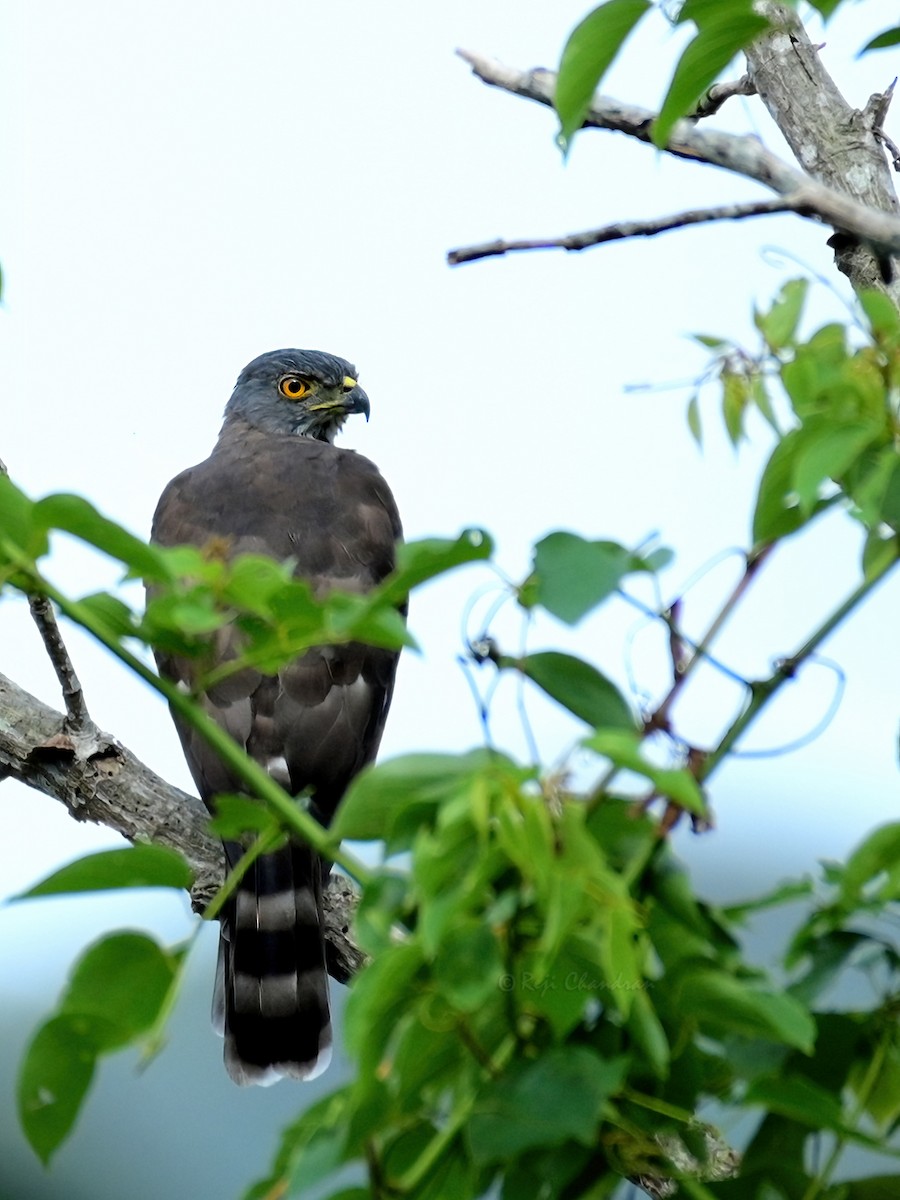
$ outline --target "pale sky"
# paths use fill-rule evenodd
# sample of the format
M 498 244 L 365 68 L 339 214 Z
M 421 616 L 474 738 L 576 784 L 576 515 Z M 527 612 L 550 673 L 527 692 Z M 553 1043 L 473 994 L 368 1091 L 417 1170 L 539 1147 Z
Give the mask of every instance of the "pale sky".
M 554 528 L 636 544 L 655 532 L 678 556 L 661 583 L 669 600 L 722 548 L 746 546 L 753 484 L 772 445 L 762 422 L 751 422 L 753 444 L 734 455 L 721 434 L 714 391 L 703 393 L 707 448 L 698 453 L 684 422 L 690 387 L 632 392 L 629 384 L 691 381 L 706 365 L 689 333 L 717 333 L 756 348 L 751 317 L 792 274 L 823 273 L 838 295 L 816 286 L 809 328 L 842 316 L 847 290 L 831 266 L 825 230 L 788 217 L 692 230 L 572 255 L 544 253 L 448 269 L 447 249 L 496 237 L 545 236 L 763 194 L 757 185 L 666 157 L 615 134 L 585 133 L 563 165 L 551 112 L 481 85 L 452 53 L 461 44 L 521 67 L 554 66 L 568 32 L 589 6 L 467 0 L 451 5 L 279 2 L 19 3 L 0 13 L 0 94 L 5 121 L 0 250 L 5 282 L 0 322 L 1 458 L 29 494 L 75 490 L 142 535 L 166 480 L 210 451 L 236 374 L 254 355 L 286 345 L 327 350 L 355 361 L 372 404 L 371 423 L 350 422 L 341 440 L 375 460 L 394 489 L 410 538 L 483 525 L 498 539 L 498 563 L 516 580 L 527 572 L 531 544 Z M 720 828 L 706 839 L 678 838 L 699 879 L 720 891 L 730 874 L 739 894 L 839 853 L 897 811 L 897 582 L 889 583 L 823 651 L 848 674 L 843 706 L 823 737 L 791 757 L 739 761 L 716 777 L 711 796 Z M 236 1158 L 228 1122 L 286 1122 L 303 1100 L 284 1085 L 250 1101 L 229 1089 L 205 1015 L 214 931 L 208 930 L 176 1030 L 204 1063 L 186 1084 L 170 1051 L 135 1082 L 130 1062 L 109 1062 L 79 1133 L 46 1179 L 3 1116 L 0 1155 L 34 1198 L 79 1200 L 79 1176 L 122 1106 L 185 1165 L 185 1113 L 153 1101 L 170 1086 L 189 1094 L 197 1155 L 216 1161 L 235 1192 L 267 1163 L 268 1143 Z M 52 1003 L 77 952 L 103 929 L 138 923 L 174 939 L 192 927 L 181 897 L 137 897 L 21 905 L 0 911 L 0 1004 L 16 1014 L 4 1036 L 0 1105 L 8 1106 L 13 1069 L 29 1029 Z M 735 669 L 756 676 L 798 643 L 857 582 L 861 535 L 846 517 L 834 516 L 778 553 L 718 650 Z M 382 754 L 468 748 L 482 738 L 475 707 L 457 660 L 464 607 L 490 576 L 472 569 L 415 596 L 410 623 L 424 650 L 403 663 Z M 74 632 L 66 634 L 94 718 L 174 784 L 192 786 L 162 703 Z M 117 839 L 71 821 L 59 805 L 7 783 L 0 791 L 5 833 L 0 849 L 0 895 L 16 891 L 73 856 Z M 627 687 L 630 667 L 641 694 L 659 694 L 668 670 L 663 640 L 620 603 L 573 632 L 547 620 L 528 633 L 531 649 L 575 648 Z M 895 20 L 893 5 L 855 5 L 825 35 L 824 59 L 851 102 L 860 105 L 899 72 L 897 52 L 852 59 L 863 42 Z M 50 702 L 60 703 L 51 670 L 21 602 L 0 600 L 0 669 Z M 812 728 L 829 705 L 834 675 L 811 667 L 747 741 L 751 748 L 779 745 Z M 659 20 L 606 81 L 604 91 L 652 107 L 662 98 L 673 38 Z M 728 685 L 701 677 L 676 711 L 681 733 L 711 743 L 740 698 Z M 527 705 L 540 749 L 550 763 L 564 756 L 583 730 L 532 694 Z M 53 557 L 53 578 L 75 595 L 114 583 L 114 572 L 63 543 Z M 696 635 L 738 574 L 735 557 L 709 572 L 686 598 L 686 625 Z M 513 685 L 499 689 L 491 724 L 498 744 L 526 753 Z M 780 144 L 758 101 L 736 100 L 718 123 Z M 122 1156 L 108 1160 L 110 1192 L 142 1199 Z M 496 630 L 512 652 L 523 634 L 510 604 Z

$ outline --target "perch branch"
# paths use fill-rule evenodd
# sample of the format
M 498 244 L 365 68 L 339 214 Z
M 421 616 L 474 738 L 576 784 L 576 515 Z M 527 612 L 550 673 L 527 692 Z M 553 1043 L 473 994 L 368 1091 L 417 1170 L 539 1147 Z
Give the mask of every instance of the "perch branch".
M 92 736 L 61 737 L 67 718 L 0 673 L 0 778 L 13 778 L 62 803 L 75 819 L 104 825 L 130 840 L 140 839 L 166 845 L 182 853 L 196 876 L 192 891 L 194 907 L 200 912 L 221 884 L 224 874 L 224 859 L 220 843 L 208 832 L 208 814 L 200 800 L 167 783 L 112 737 L 95 730 Z M 332 877 L 324 897 L 328 968 L 334 978 L 345 983 L 363 963 L 363 956 L 348 933 L 355 905 L 355 890 L 345 876 Z
M 501 239 L 483 244 L 459 248 L 448 252 L 447 260 L 450 265 L 458 265 L 487 257 L 500 256 L 513 252 L 543 249 L 563 249 L 570 252 L 583 250 L 607 242 L 638 237 L 647 237 L 696 224 L 725 220 L 739 220 L 757 216 L 797 211 L 799 206 L 790 197 L 746 203 L 726 205 L 705 209 L 693 210 L 649 220 L 619 222 L 596 229 L 554 238 L 505 241 Z

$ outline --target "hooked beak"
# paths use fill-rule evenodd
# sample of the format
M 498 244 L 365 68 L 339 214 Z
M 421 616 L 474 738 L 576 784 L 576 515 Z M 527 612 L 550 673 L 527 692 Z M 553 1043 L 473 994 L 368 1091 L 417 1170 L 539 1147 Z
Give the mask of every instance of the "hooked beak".
M 368 423 L 370 413 L 370 404 L 369 399 L 365 391 L 358 384 L 343 396 L 344 410 L 349 414 L 363 413 Z

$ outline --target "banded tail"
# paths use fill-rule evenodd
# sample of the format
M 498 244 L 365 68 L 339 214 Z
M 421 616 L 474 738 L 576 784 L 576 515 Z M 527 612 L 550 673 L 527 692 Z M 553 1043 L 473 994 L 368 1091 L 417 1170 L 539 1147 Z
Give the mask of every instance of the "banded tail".
M 324 944 L 321 921 L 322 863 L 310 848 L 293 843 L 258 858 L 243 877 L 222 919 L 212 1022 L 225 1038 L 225 1062 L 229 1075 L 237 1084 L 270 1084 L 285 1076 L 308 1081 L 322 1073 L 330 1062 L 332 1038 Z M 224 845 L 230 869 L 243 854 L 240 845 L 230 841 Z

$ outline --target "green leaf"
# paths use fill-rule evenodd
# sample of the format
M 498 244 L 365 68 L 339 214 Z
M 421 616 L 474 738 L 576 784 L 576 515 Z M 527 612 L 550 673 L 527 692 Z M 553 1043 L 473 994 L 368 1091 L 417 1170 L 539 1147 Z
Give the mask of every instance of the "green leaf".
M 864 887 L 883 874 L 897 869 L 900 858 L 900 822 L 894 822 L 879 827 L 866 837 L 850 856 L 841 874 L 841 899 L 846 904 L 854 906 Z
M 716 335 L 698 334 L 689 335 L 692 339 L 705 348 L 717 351 L 722 351 L 732 348 L 732 343 Z
M 687 421 L 688 427 L 698 447 L 702 449 L 702 425 L 699 407 L 699 396 L 695 393 L 691 398 L 688 404 L 687 413 Z
M 793 487 L 793 476 L 795 457 L 798 451 L 802 431 L 798 429 L 788 433 L 776 446 L 764 470 L 759 486 L 752 527 L 752 535 L 755 546 L 770 542 L 795 532 L 805 524 L 808 517 L 803 514 Z
M 705 1028 L 752 1038 L 764 1038 L 796 1048 L 807 1054 L 812 1053 L 816 1035 L 816 1025 L 806 1008 L 789 995 L 757 989 L 724 972 L 688 963 L 685 967 L 685 975 L 679 984 L 680 1005 L 683 1012 L 699 1020 Z
M 399 601 L 405 598 L 410 590 L 439 575 L 462 565 L 488 559 L 493 552 L 493 541 L 484 530 L 472 528 L 464 531 L 455 539 L 430 538 L 412 542 L 402 543 L 397 547 L 397 565 L 395 574 L 379 591 L 384 596 L 395 597 Z
M 805 899 L 812 895 L 814 890 L 812 880 L 808 878 L 788 880 L 763 894 L 747 901 L 731 904 L 722 909 L 723 915 L 731 922 L 741 922 L 748 916 L 787 904 L 800 899 Z
M 785 283 L 768 313 L 755 313 L 755 322 L 770 349 L 777 352 L 792 343 L 802 312 L 808 291 L 808 279 L 794 279 Z
M 448 931 L 441 944 L 434 965 L 434 978 L 450 1005 L 464 1012 L 475 1012 L 481 1010 L 487 1001 L 498 995 L 498 982 L 504 970 L 496 940 L 490 929 L 480 921 L 468 919 L 458 923 Z
M 35 505 L 10 479 L 4 472 L 0 472 L 0 567 L 5 563 L 15 563 L 17 555 L 8 555 L 4 550 L 4 542 L 9 542 L 9 550 L 18 550 L 26 559 L 36 559 L 47 553 L 48 543 L 46 533 L 41 527 L 34 514 Z
M 721 374 L 723 393 L 722 404 L 724 421 L 729 438 L 733 447 L 737 447 L 744 435 L 743 425 L 745 412 L 750 398 L 749 380 L 745 374 L 733 370 L 724 365 Z
M 78 859 L 55 872 L 14 899 L 25 899 L 44 896 L 133 887 L 165 887 L 189 889 L 193 881 L 193 873 L 179 853 L 167 847 L 140 843 L 131 847 L 98 852 Z
M 63 1014 L 52 1018 L 37 1030 L 26 1051 L 20 1070 L 17 1087 L 17 1102 L 20 1121 L 29 1143 L 45 1165 L 71 1131 L 93 1077 L 97 1052 L 88 1020 L 77 1015 Z
M 332 828 L 337 838 L 394 840 L 407 835 L 411 836 L 425 823 L 432 819 L 437 808 L 454 796 L 466 793 L 478 778 L 507 777 L 518 782 L 523 776 L 522 770 L 503 755 L 482 748 L 462 755 L 444 754 L 412 754 L 396 758 L 367 769 L 354 779 L 338 810 Z
M 842 0 L 810 0 L 811 6 L 818 11 L 826 22 L 835 12 L 842 2 Z
M 894 1040 L 886 1045 L 884 1055 L 874 1080 L 870 1077 L 871 1062 L 868 1054 L 863 1061 L 857 1060 L 851 1071 L 850 1083 L 859 1098 L 864 1101 L 865 1109 L 883 1130 L 892 1128 L 900 1115 L 900 1046 L 895 1032 Z
M 321 1177 L 320 1168 L 329 1164 L 335 1148 L 334 1135 L 340 1131 L 346 1143 L 347 1129 L 348 1087 L 324 1097 L 311 1105 L 290 1125 L 282 1132 L 270 1174 L 243 1193 L 242 1200 L 270 1200 L 274 1196 L 300 1195 L 300 1190 L 290 1191 L 290 1182 L 300 1176 L 311 1185 Z M 314 1146 L 319 1132 L 323 1133 L 323 1142 Z M 305 1157 L 309 1149 L 309 1160 Z
M 384 1051 L 395 1032 L 400 1019 L 408 1013 L 414 997 L 413 981 L 423 965 L 421 948 L 413 941 L 393 946 L 365 967 L 354 979 L 345 1010 L 344 1035 L 346 1046 L 358 1056 L 361 1072 L 370 1076 L 377 1069 Z
M 74 535 L 127 565 L 134 575 L 148 579 L 165 579 L 168 575 L 166 563 L 154 547 L 149 546 L 120 526 L 102 515 L 83 497 L 63 493 L 47 496 L 35 504 L 35 519 L 45 530 L 58 529 Z
M 838 1097 L 805 1077 L 796 1075 L 780 1075 L 776 1078 L 764 1078 L 752 1082 L 747 1091 L 744 1102 L 748 1106 L 759 1104 L 769 1111 L 788 1117 L 814 1129 L 842 1130 L 843 1124 L 841 1105 Z
M 324 614 L 329 623 L 328 637 L 337 634 L 342 639 L 362 642 L 368 645 L 400 650 L 405 647 L 418 649 L 417 643 L 408 630 L 404 619 L 391 602 L 386 603 L 381 597 L 352 597 L 352 606 L 345 615 L 339 614 L 344 598 L 336 596 L 330 598 Z
M 868 320 L 874 337 L 877 343 L 889 347 L 895 347 L 900 333 L 900 314 L 891 299 L 883 292 L 872 290 L 865 290 L 859 294 L 859 301 Z
M 797 495 L 801 511 L 806 517 L 811 513 L 818 499 L 821 485 L 829 480 L 838 480 L 881 432 L 870 424 L 850 423 L 834 426 L 824 417 L 819 420 L 812 418 L 806 423 L 796 439 L 792 467 L 792 489 Z
M 806 959 L 808 966 L 803 975 L 788 988 L 791 995 L 810 1007 L 846 969 L 848 961 L 857 951 L 863 950 L 872 943 L 865 935 L 843 930 L 828 932 L 818 931 L 814 937 L 804 936 L 806 930 L 802 930 L 786 956 L 788 965 L 802 958 Z
M 111 634 L 120 638 L 138 635 L 138 625 L 132 610 L 120 599 L 107 592 L 99 592 L 84 597 L 78 601 L 79 608 L 88 613 Z
M 900 44 L 900 26 L 896 26 L 888 29 L 870 40 L 862 49 L 859 53 L 860 55 L 871 50 L 876 50 L 890 47 Z
M 647 569 L 646 562 L 613 541 L 589 541 L 573 533 L 558 531 L 546 536 L 535 545 L 532 572 L 522 589 L 523 596 L 520 600 L 526 608 L 538 604 L 567 624 L 574 625 L 596 606 L 613 594 L 628 573 Z
M 114 1049 L 129 1042 L 153 1026 L 175 978 L 180 958 L 167 953 L 151 938 L 135 932 L 121 932 L 104 937 L 88 948 L 76 965 L 60 1006 L 60 1013 L 89 1020 L 94 1043 L 99 1052 Z
M 608 0 L 585 17 L 571 33 L 564 48 L 559 66 L 554 103 L 561 122 L 560 140 L 565 146 L 584 121 L 594 93 L 628 36 L 651 6 L 648 0 Z
M 881 520 L 896 532 L 900 532 L 900 461 L 898 461 L 889 475 L 885 487 L 881 500 L 879 515 Z
M 757 371 L 752 377 L 750 383 L 751 399 L 765 420 L 776 435 L 780 438 L 782 434 L 766 385 L 764 376 Z
M 660 1079 L 668 1077 L 671 1054 L 669 1042 L 664 1029 L 646 991 L 639 990 L 634 994 L 627 1022 L 627 1027 L 636 1044 L 646 1059 L 653 1073 Z
M 613 683 L 594 667 L 583 660 L 561 652 L 548 651 L 531 654 L 520 660 L 509 660 L 508 665 L 514 665 L 551 697 L 589 725 L 602 728 L 635 730 L 636 722 L 629 706 Z M 501 665 L 507 665 L 507 661 L 501 660 Z
M 564 1046 L 546 1051 L 537 1061 L 490 1084 L 476 1103 L 467 1131 L 472 1158 L 481 1165 L 510 1159 L 534 1147 L 558 1145 L 571 1139 L 590 1146 L 595 1140 L 602 1107 L 621 1085 L 626 1073 L 627 1062 L 624 1058 L 604 1059 L 581 1046 Z
M 650 780 L 656 791 L 672 800 L 686 810 L 701 816 L 707 816 L 707 807 L 702 791 L 693 775 L 685 768 L 665 768 L 657 766 L 643 757 L 640 740 L 634 732 L 624 733 L 603 728 L 584 740 L 584 745 L 607 758 L 617 766 L 634 772 Z
M 316 608 L 307 585 L 302 581 L 293 579 L 292 566 L 288 563 L 279 563 L 260 555 L 243 554 L 230 561 L 226 578 L 222 591 L 222 600 L 245 610 L 267 615 L 272 598 L 286 589 L 290 589 L 292 603 L 296 604 L 296 593 L 300 592 L 310 608 Z
M 652 140 L 660 148 L 665 147 L 676 121 L 691 111 L 719 74 L 742 48 L 755 39 L 768 25 L 766 19 L 749 11 L 735 11 L 733 6 L 729 6 L 727 11 L 704 23 L 693 40 L 685 48 L 678 63 L 658 117 L 653 123 Z
M 224 839 L 238 839 L 245 832 L 265 833 L 275 828 L 278 823 L 272 814 L 261 803 L 243 795 L 229 794 L 217 794 L 215 798 L 215 815 L 210 821 L 210 829 L 218 836 Z

